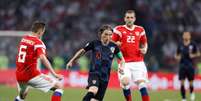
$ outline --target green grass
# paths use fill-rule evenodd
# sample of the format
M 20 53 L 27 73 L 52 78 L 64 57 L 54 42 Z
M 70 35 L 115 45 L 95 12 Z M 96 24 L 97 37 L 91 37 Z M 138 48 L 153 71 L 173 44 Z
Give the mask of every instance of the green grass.
M 179 91 L 168 91 L 165 90 L 161 91 L 150 91 L 149 94 L 150 92 L 151 101 L 181 101 L 180 96 L 180 95 Z M 62 101 L 81 101 L 81 100 L 84 95 L 86 91 L 85 89 L 79 88 L 66 88 L 64 92 L 64 94 L 62 98 Z M 33 89 L 31 89 L 28 94 L 26 101 L 50 101 L 51 96 L 52 92 L 46 93 L 44 93 L 40 91 Z M 17 94 L 17 89 L 15 88 L 4 86 L 0 85 L 0 101 L 13 101 L 14 98 Z M 125 101 L 123 97 L 120 89 L 108 89 L 104 98 L 104 101 Z M 133 93 L 133 97 L 134 101 L 141 101 L 140 94 L 138 91 L 134 91 Z M 200 92 L 196 92 L 196 101 L 201 101 L 201 94 Z M 189 95 L 188 96 L 189 98 Z

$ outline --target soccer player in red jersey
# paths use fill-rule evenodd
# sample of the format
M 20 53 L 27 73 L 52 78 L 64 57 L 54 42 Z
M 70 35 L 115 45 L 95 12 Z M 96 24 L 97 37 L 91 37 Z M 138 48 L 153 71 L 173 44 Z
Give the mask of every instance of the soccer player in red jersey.
M 16 72 L 16 76 L 19 93 L 19 94 L 15 99 L 15 101 L 24 101 L 25 98 L 29 89 L 29 86 L 41 90 L 45 92 L 48 92 L 49 90 L 53 90 L 54 92 L 53 96 L 52 94 L 52 100 L 50 101 L 61 101 L 61 97 L 63 93 L 62 86 L 63 85 L 57 81 L 63 79 L 63 76 L 59 74 L 56 74 L 46 56 L 46 47 L 44 43 L 40 40 L 40 37 L 44 34 L 45 30 L 45 24 L 42 22 L 36 21 L 32 26 L 31 31 L 32 31 L 29 35 L 25 35 L 21 40 L 18 47 L 18 52 L 16 58 L 16 68 L 17 66 Z M 37 68 L 37 59 L 40 59 L 45 66 L 57 80 L 50 77 L 47 75 L 41 73 Z
M 114 32 L 112 38 L 113 41 L 119 46 L 121 50 L 126 63 L 125 62 L 124 74 L 118 74 L 119 79 L 120 81 L 120 85 L 123 89 L 123 92 L 126 99 L 126 101 L 132 101 L 131 93 L 130 88 L 130 83 L 133 82 L 137 85 L 140 91 L 142 97 L 142 101 L 150 101 L 150 100 L 147 89 L 147 80 L 148 82 L 147 70 L 144 61 L 144 55 L 146 54 L 148 46 L 147 44 L 147 40 L 145 31 L 143 27 L 136 25 L 134 25 L 134 23 L 136 19 L 134 10 L 130 10 L 126 11 L 124 19 L 125 23 L 125 25 L 121 25 L 117 26 L 114 28 Z

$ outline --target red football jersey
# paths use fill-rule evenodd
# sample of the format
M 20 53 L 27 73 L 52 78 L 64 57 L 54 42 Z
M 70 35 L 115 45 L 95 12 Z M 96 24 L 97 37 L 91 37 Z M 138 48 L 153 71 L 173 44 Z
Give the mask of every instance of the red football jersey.
M 46 47 L 42 41 L 37 37 L 36 36 L 26 35 L 21 40 L 18 47 L 18 52 L 16 58 L 16 67 L 17 67 L 16 71 L 16 75 L 17 81 L 22 82 L 26 82 L 30 80 L 32 78 L 40 74 L 40 72 L 37 68 L 37 62 L 38 56 L 40 56 L 42 54 L 46 54 Z
M 134 25 L 133 28 L 129 28 L 125 25 L 121 25 L 119 26 L 118 26 L 114 28 L 114 32 L 112 36 L 112 40 L 116 42 L 119 41 L 121 42 L 121 46 L 120 48 L 126 62 L 132 62 L 143 61 L 144 57 L 142 53 L 141 53 L 139 49 L 140 49 L 140 44 L 144 44 L 147 43 L 147 40 L 144 28 L 140 26 Z

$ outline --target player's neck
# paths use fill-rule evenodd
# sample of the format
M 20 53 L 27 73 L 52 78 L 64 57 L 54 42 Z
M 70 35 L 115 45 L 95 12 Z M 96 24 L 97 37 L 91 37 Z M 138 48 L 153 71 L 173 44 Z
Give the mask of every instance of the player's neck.
M 132 29 L 134 25 L 125 25 L 130 29 Z
M 191 41 L 189 40 L 190 41 L 185 41 L 183 42 L 185 46 L 188 46 L 189 45 Z
M 39 34 L 33 32 L 29 35 L 32 36 L 40 38 Z
M 101 43 L 105 46 L 107 46 L 109 43 L 109 41 L 107 41 L 101 40 Z

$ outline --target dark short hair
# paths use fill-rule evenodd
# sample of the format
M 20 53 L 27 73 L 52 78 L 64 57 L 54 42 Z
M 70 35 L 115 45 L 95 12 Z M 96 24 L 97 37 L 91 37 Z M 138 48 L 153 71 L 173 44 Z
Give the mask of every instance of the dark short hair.
M 133 10 L 127 10 L 125 13 L 125 14 L 130 13 L 134 13 L 135 16 L 135 11 Z
M 99 28 L 98 33 L 99 38 L 100 37 L 102 33 L 106 30 L 111 30 L 113 33 L 113 30 L 111 26 L 107 24 L 106 24 L 104 25 L 103 25 Z
M 45 27 L 45 23 L 40 21 L 35 21 L 32 26 L 31 29 L 31 31 L 37 33 L 39 29 L 44 29 Z

